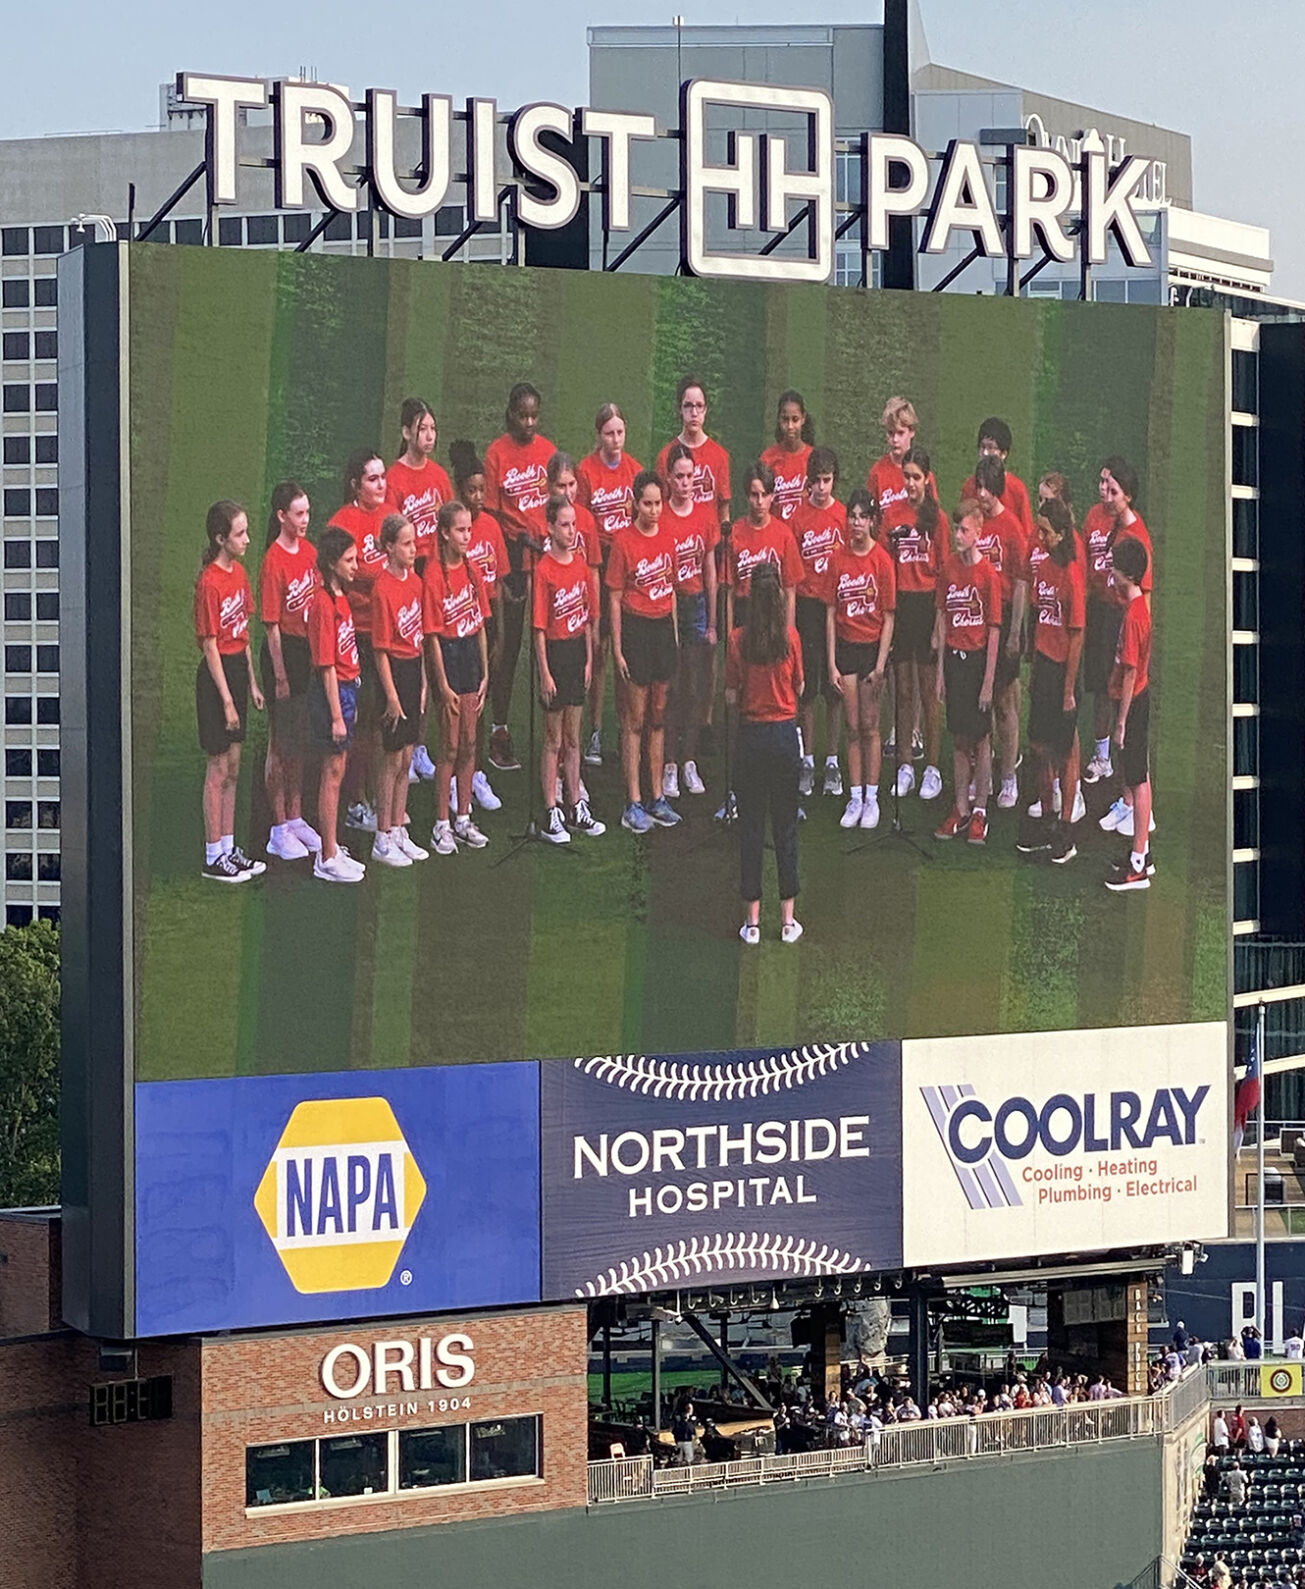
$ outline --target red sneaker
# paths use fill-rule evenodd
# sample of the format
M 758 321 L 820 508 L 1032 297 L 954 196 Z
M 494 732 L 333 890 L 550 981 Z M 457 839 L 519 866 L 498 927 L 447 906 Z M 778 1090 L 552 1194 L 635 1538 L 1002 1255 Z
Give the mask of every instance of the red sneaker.
M 988 833 L 988 821 L 985 810 L 976 809 L 973 813 L 969 823 L 968 832 L 968 843 L 976 845 L 982 845 L 986 844 Z
M 934 834 L 935 839 L 942 840 L 950 840 L 957 836 L 965 819 L 953 808 Z

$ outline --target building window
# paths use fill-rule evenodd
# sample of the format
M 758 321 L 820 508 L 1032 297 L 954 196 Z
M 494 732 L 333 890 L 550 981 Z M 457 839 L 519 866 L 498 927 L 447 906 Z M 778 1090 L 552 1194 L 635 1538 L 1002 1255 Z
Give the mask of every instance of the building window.
M 248 1448 L 246 1454 L 246 1503 L 247 1507 L 290 1504 L 314 1499 L 316 1441 L 296 1441 L 273 1445 Z
M 37 412 L 56 412 L 58 407 L 57 398 L 57 383 L 37 383 L 34 388 L 35 398 L 35 408 Z
M 1232 354 L 1232 408 L 1237 411 L 1252 414 L 1258 414 L 1257 356 L 1252 351 L 1233 349 Z
M 252 215 L 246 218 L 246 230 L 247 240 L 250 245 L 276 245 L 279 241 L 278 216 L 274 215 Z
M 58 440 L 57 435 L 44 435 L 36 437 L 35 460 L 38 464 L 45 464 L 52 465 L 58 463 Z
M 37 877 L 40 882 L 59 882 L 61 878 L 61 858 L 57 852 L 40 852 L 37 857 Z
M 1254 498 L 1233 498 L 1232 508 L 1233 526 L 1233 556 L 1253 558 L 1258 555 L 1257 517 L 1258 505 Z
M 177 245 L 203 245 L 203 222 L 198 219 L 183 219 L 175 222 L 174 229 L 174 240 Z
M 352 215 L 341 213 L 335 213 L 331 218 L 326 227 L 323 235 L 326 242 L 350 241 L 353 235 L 352 224 Z
M 32 803 L 28 801 L 7 800 L 5 808 L 5 824 L 7 830 L 30 830 L 32 826 Z
M 399 1435 L 399 1461 L 398 1484 L 400 1489 L 414 1489 L 462 1483 L 466 1481 L 466 1425 L 454 1425 L 424 1430 L 401 1431 Z
M 59 500 L 57 488 L 38 488 L 35 493 L 35 516 L 40 517 L 57 517 L 59 509 Z
M 34 226 L 32 252 L 37 255 L 56 255 L 65 252 L 65 232 L 63 226 Z
M 7 309 L 28 308 L 30 300 L 30 282 L 24 278 L 4 280 L 0 297 L 0 307 Z
M 0 253 L 6 256 L 26 255 L 29 251 L 29 242 L 28 229 L 24 227 L 5 227 L 0 232 Z
M 6 673 L 31 673 L 32 649 L 30 645 L 15 645 L 5 645 L 4 652 Z
M 11 927 L 25 927 L 31 924 L 33 916 L 33 908 L 29 905 L 7 904 L 6 909 L 6 926 Z
M 30 438 L 26 436 L 5 436 L 3 442 L 3 462 L 7 465 L 25 465 L 31 463 L 31 451 Z
M 394 234 L 396 239 L 419 239 L 422 235 L 422 224 L 420 220 L 401 216 L 393 218 Z
M 443 206 L 436 212 L 434 220 L 435 236 L 457 237 L 463 232 L 466 223 L 463 206 Z
M 31 881 L 33 877 L 33 858 L 31 853 L 26 851 L 9 851 L 5 858 L 5 876 L 7 881 Z
M 5 540 L 4 545 L 4 568 L 9 569 L 25 569 L 31 567 L 32 556 L 30 540 Z
M 3 494 L 3 515 L 10 518 L 30 516 L 32 495 L 30 490 L 23 488 L 5 488 Z
M 23 778 L 30 777 L 32 772 L 32 753 L 30 749 L 5 749 L 5 768 L 6 776 L 10 778 Z
M 56 800 L 42 800 L 37 802 L 37 809 L 38 827 L 43 830 L 58 830 L 60 826 L 60 802 Z
M 38 308 L 50 308 L 57 307 L 57 279 L 53 277 L 38 278 L 34 284 L 34 305 Z
M 310 234 L 313 224 L 313 218 L 308 212 L 288 212 L 282 216 L 283 236 L 286 243 L 300 243 L 306 240 Z
M 42 673 L 57 674 L 59 670 L 59 648 L 57 644 L 44 644 L 36 646 L 36 671 Z
M 60 721 L 60 705 L 58 696 L 43 696 L 37 698 L 37 723 L 41 725 L 58 725 Z M 25 720 L 30 722 L 30 711 L 29 717 Z M 30 700 L 28 704 L 30 709 Z
M 39 592 L 36 596 L 36 615 L 38 620 L 50 622 L 59 620 L 59 596 L 57 592 Z
M 15 696 L 5 698 L 5 724 L 10 725 L 25 725 L 32 723 L 32 702 L 30 696 Z
M 0 398 L 0 404 L 4 413 L 26 413 L 31 411 L 31 387 L 27 384 L 5 383 Z
M 34 351 L 34 357 L 39 360 L 52 360 L 57 358 L 57 332 L 51 330 L 35 332 L 33 337 Z
M 366 1495 L 389 1492 L 388 1438 L 383 1432 L 324 1439 L 319 1442 L 319 1469 L 318 1492 L 320 1498 Z
M 472 1482 L 537 1475 L 539 1470 L 538 1449 L 538 1417 L 523 1417 L 472 1423 L 469 1427 L 470 1464 L 469 1475 Z
M 61 918 L 61 908 L 57 905 L 41 905 L 38 914 L 40 920 L 49 922 L 54 925 L 59 925 Z
M 237 217 L 224 216 L 219 218 L 219 245 L 224 246 L 242 246 L 242 217 Z
M 1232 484 L 1237 485 L 1254 486 L 1258 484 L 1258 431 L 1252 427 L 1233 425 L 1232 430 Z
M 60 774 L 60 750 L 53 748 L 37 750 L 37 776 L 44 778 L 58 778 Z
M 6 592 L 4 596 L 4 617 L 7 622 L 30 621 L 32 609 L 31 595 L 25 592 Z
M 36 567 L 42 569 L 58 568 L 59 564 L 59 553 L 58 542 L 54 540 L 45 540 L 36 542 Z
M 6 360 L 25 360 L 29 358 L 31 341 L 28 332 L 5 332 L 0 340 L 0 355 Z

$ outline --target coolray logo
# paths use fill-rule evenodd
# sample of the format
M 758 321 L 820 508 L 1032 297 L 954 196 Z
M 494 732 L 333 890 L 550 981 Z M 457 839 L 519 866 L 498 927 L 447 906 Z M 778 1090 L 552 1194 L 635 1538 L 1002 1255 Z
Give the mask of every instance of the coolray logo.
M 308 1101 L 295 1106 L 254 1196 L 254 1207 L 297 1291 L 305 1293 L 371 1289 L 387 1285 L 425 1197 L 426 1184 L 387 1099 L 374 1097 Z
M 1008 1097 L 993 1111 L 968 1084 L 922 1086 L 920 1092 L 972 1210 L 1024 1206 L 1007 1163 L 1027 1158 L 1036 1148 L 1058 1159 L 1074 1152 L 1089 1154 L 1117 1153 L 1125 1149 L 1149 1149 L 1164 1141 L 1175 1147 L 1195 1146 L 1198 1115 L 1211 1089 L 1205 1083 L 1189 1093 L 1184 1088 L 1157 1088 L 1149 1098 L 1134 1091 L 1116 1090 L 1104 1095 L 1056 1093 L 1040 1104 L 1021 1096 Z

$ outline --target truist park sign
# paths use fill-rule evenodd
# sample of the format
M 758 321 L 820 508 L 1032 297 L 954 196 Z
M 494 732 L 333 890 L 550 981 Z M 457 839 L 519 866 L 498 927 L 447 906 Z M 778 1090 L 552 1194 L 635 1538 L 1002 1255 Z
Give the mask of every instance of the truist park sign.
M 331 85 L 180 73 L 177 95 L 207 111 L 206 163 L 209 207 L 237 204 L 242 162 L 238 145 L 241 112 L 272 107 L 276 203 L 282 208 L 322 207 L 342 214 L 372 207 L 417 221 L 441 209 L 455 185 L 464 193 L 468 225 L 495 223 L 506 192 L 521 224 L 538 229 L 560 229 L 575 220 L 586 193 L 601 195 L 604 231 L 636 234 L 632 199 L 668 196 L 678 211 L 683 269 L 693 275 L 769 281 L 826 281 L 832 272 L 835 240 L 858 222 L 866 256 L 887 249 L 893 219 L 921 217 L 920 252 L 939 256 L 960 234 L 980 255 L 1012 262 L 1039 256 L 1101 265 L 1112 235 L 1130 266 L 1152 262 L 1138 220 L 1153 162 L 1133 155 L 1112 164 L 1106 147 L 1084 141 L 1073 160 L 1055 146 L 1013 143 L 1005 151 L 1007 201 L 1003 214 L 996 208 L 977 143 L 955 139 L 941 153 L 929 153 L 906 135 L 866 133 L 841 145 L 860 156 L 861 192 L 842 205 L 836 202 L 835 108 L 823 90 L 698 79 L 682 84 L 680 129 L 659 128 L 651 114 L 534 102 L 501 118 L 495 99 L 472 98 L 456 111 L 451 96 L 429 93 L 418 107 L 401 107 L 393 90 L 368 89 L 360 102 Z M 675 190 L 637 185 L 633 171 L 641 149 L 666 138 L 679 143 L 679 187 Z M 584 181 L 574 152 L 587 140 L 600 146 L 601 179 Z M 415 125 L 421 154 L 415 164 L 399 159 L 401 122 Z M 716 129 L 763 113 L 769 129 Z M 790 234 L 806 247 L 780 253 L 776 246 Z

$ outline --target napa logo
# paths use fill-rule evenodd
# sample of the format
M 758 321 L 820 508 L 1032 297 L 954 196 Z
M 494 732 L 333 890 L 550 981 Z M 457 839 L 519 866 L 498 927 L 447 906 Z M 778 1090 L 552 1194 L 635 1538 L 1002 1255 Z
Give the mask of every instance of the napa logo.
M 426 1195 L 426 1184 L 387 1099 L 377 1097 L 307 1101 L 295 1106 L 254 1195 L 254 1207 L 296 1290 L 302 1294 L 378 1288 L 388 1283 Z

